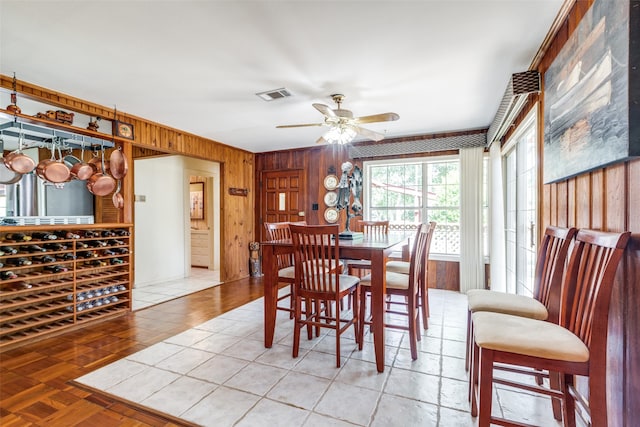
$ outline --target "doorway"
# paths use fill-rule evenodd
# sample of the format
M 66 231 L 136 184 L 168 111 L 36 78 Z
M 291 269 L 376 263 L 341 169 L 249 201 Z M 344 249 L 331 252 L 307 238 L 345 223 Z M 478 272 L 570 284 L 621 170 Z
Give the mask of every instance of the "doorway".
M 135 273 L 133 299 L 133 310 L 138 309 L 220 284 L 220 211 L 213 206 L 220 206 L 220 163 L 206 161 L 182 156 L 168 155 L 134 159 L 135 216 L 136 242 Z M 202 207 L 207 218 L 206 223 L 209 227 L 211 252 L 209 257 L 210 261 L 207 268 L 198 268 L 196 272 L 192 271 L 191 262 L 191 231 L 190 176 L 202 177 L 204 183 L 202 196 L 204 203 Z

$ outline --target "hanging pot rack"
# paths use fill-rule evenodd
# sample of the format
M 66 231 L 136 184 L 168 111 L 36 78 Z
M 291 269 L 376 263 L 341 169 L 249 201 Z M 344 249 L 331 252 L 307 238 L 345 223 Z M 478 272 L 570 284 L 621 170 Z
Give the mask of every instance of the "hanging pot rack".
M 16 145 L 21 135 L 25 141 L 24 148 L 41 147 L 54 140 L 59 141 L 64 148 L 82 149 L 96 151 L 106 148 L 111 148 L 115 146 L 115 141 L 112 135 L 88 135 L 86 131 L 81 133 L 71 129 L 67 130 L 61 129 L 59 124 L 45 124 L 33 123 L 38 119 L 28 118 L 29 122 L 13 115 L 12 114 L 11 120 L 0 124 L 0 133 L 5 139 L 5 145 L 12 145 L 7 143 L 15 139 Z M 11 147 L 4 147 L 11 150 Z

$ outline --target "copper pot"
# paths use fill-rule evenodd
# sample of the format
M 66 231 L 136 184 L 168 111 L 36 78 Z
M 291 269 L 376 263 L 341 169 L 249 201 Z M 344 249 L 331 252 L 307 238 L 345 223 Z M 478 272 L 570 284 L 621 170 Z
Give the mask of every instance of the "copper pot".
M 120 191 L 121 191 L 121 182 L 118 178 L 117 184 L 117 188 L 112 197 L 112 201 L 115 208 L 118 209 L 122 209 L 124 206 L 124 198 Z
M 0 184 L 13 184 L 17 182 L 22 178 L 22 174 L 16 172 L 10 169 L 9 169 L 3 161 L 0 165 Z M 0 156 L 4 155 L 3 154 L 4 148 L 4 141 L 0 137 Z
M 86 180 L 90 178 L 95 172 L 94 168 L 89 164 L 78 158 L 72 155 L 68 155 L 63 158 L 65 164 L 70 168 L 70 173 L 72 177 L 81 180 Z
M 52 143 L 51 149 L 52 155 L 51 159 L 46 159 L 39 162 L 36 168 L 36 174 L 42 179 L 52 183 L 63 183 L 68 181 L 71 177 L 69 167 L 60 160 L 56 160 L 55 155 L 55 145 Z
M 101 153 L 102 155 L 99 163 L 101 167 L 100 171 L 93 174 L 87 181 L 87 189 L 93 194 L 97 196 L 105 196 L 115 190 L 116 182 L 114 178 L 106 173 L 104 157 L 104 147 Z M 98 157 L 94 157 L 89 161 L 91 162 Z M 98 163 L 94 161 L 94 165 Z
M 22 153 L 23 136 L 21 134 L 19 137 L 19 148 L 5 156 L 3 160 L 6 166 L 13 171 L 22 174 L 28 173 L 34 170 L 36 166 L 35 161 L 30 157 Z

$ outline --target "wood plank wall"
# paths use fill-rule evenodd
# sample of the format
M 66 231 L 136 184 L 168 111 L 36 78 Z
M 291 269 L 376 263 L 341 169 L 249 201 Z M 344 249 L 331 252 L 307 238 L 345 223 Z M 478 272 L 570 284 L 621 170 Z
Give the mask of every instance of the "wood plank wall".
M 607 368 L 609 381 L 607 390 L 609 421 L 610 426 L 635 426 L 640 416 L 640 351 L 640 314 L 638 308 L 640 301 L 640 158 L 593 171 L 558 183 L 543 185 L 540 172 L 540 230 L 548 225 L 571 226 L 612 231 L 631 231 L 633 235 L 617 274 L 612 297 L 609 319 L 608 354 Z M 538 64 L 533 64 L 543 75 L 555 58 L 592 4 L 594 0 L 579 0 L 574 3 Z M 543 134 L 544 130 L 543 115 L 544 95 L 531 98 L 517 122 L 521 121 L 536 102 L 540 102 L 539 119 L 539 155 L 543 166 Z
M 140 148 L 144 152 L 158 152 L 182 155 L 221 163 L 221 228 L 222 232 L 221 253 L 221 280 L 232 280 L 249 276 L 248 261 L 248 243 L 254 240 L 253 228 L 255 223 L 254 214 L 254 197 L 231 197 L 226 190 L 228 187 L 248 188 L 250 193 L 254 195 L 254 154 L 246 151 L 159 124 L 118 110 L 117 119 L 134 125 L 135 141 L 122 143 L 124 152 L 132 163 L 134 146 Z M 93 116 L 99 116 L 108 120 L 114 120 L 113 109 L 23 81 L 17 80 L 18 105 L 21 96 L 66 110 Z M 110 208 L 110 196 L 96 200 L 97 210 L 96 221 L 104 221 L 108 218 L 124 222 L 134 222 L 133 196 L 133 167 L 130 163 L 130 172 L 123 182 L 123 193 L 125 200 L 125 208 L 119 212 Z M 0 74 L 0 87 L 11 90 L 13 77 Z

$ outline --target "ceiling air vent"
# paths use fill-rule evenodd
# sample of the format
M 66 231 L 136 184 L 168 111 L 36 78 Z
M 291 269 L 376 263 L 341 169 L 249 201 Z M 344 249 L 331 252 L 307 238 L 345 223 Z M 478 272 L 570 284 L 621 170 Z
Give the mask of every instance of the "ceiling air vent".
M 288 97 L 292 96 L 291 92 L 284 88 L 276 89 L 258 93 L 255 94 L 265 101 L 270 101 L 274 100 Z

